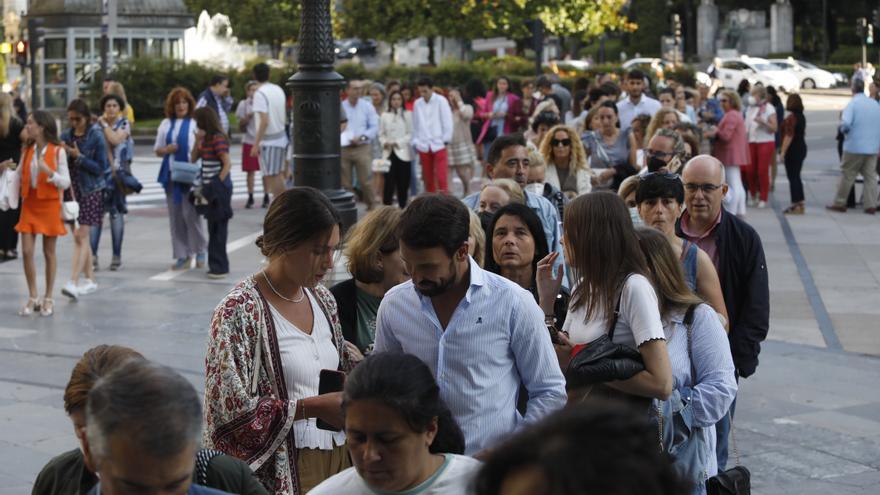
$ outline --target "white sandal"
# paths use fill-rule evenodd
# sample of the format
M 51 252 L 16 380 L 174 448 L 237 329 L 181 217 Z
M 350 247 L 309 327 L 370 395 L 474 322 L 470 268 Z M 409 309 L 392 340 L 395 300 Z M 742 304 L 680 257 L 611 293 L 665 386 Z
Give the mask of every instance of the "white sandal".
M 54 300 L 51 298 L 44 298 L 40 306 L 39 310 L 41 316 L 46 317 L 54 315 Z
M 40 305 L 37 298 L 28 298 L 27 303 L 18 310 L 18 315 L 24 317 L 32 315 L 36 311 L 40 311 Z

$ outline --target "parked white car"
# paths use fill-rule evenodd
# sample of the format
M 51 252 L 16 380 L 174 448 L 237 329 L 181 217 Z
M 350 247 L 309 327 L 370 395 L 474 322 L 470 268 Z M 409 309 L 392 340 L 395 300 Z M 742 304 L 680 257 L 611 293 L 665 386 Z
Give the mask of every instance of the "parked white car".
M 799 79 L 801 88 L 806 89 L 826 89 L 835 87 L 837 84 L 837 78 L 830 72 L 820 68 L 809 62 L 789 58 L 785 59 L 769 59 L 770 62 L 792 73 Z
M 707 73 L 720 81 L 724 88 L 736 89 L 743 79 L 747 79 L 751 85 L 760 84 L 767 86 L 772 86 L 786 93 L 797 92 L 800 87 L 800 81 L 794 74 L 762 58 L 744 56 L 739 58 L 730 58 L 720 59 L 718 66 L 712 65 L 707 69 Z

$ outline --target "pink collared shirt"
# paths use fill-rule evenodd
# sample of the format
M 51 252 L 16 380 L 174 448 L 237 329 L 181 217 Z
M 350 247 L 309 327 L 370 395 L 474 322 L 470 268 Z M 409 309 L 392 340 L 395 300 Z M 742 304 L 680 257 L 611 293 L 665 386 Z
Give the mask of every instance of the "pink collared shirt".
M 715 235 L 717 228 L 721 221 L 722 212 L 720 211 L 711 228 L 701 234 L 697 233 L 689 227 L 689 214 L 686 209 L 682 214 L 680 224 L 681 230 L 689 242 L 696 243 L 697 246 L 708 254 L 717 271 L 719 271 L 719 255 L 717 247 Z

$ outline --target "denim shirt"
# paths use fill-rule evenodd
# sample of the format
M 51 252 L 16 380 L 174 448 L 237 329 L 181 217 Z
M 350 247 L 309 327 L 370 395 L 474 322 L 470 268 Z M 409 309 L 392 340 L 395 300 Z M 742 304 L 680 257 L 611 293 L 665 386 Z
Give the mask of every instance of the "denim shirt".
M 74 162 L 81 169 L 78 178 L 77 191 L 83 196 L 104 189 L 107 185 L 106 175 L 109 174 L 110 166 L 108 159 L 106 145 L 102 130 L 98 124 L 92 124 L 87 131 L 86 137 L 79 149 L 80 155 Z M 61 141 L 69 145 L 73 140 L 73 129 L 66 129 L 61 136 Z
M 880 128 L 877 124 L 880 119 L 880 104 L 863 94 L 859 93 L 854 95 L 843 111 L 840 128 L 845 137 L 843 149 L 847 153 L 856 154 L 877 155 L 880 150 Z

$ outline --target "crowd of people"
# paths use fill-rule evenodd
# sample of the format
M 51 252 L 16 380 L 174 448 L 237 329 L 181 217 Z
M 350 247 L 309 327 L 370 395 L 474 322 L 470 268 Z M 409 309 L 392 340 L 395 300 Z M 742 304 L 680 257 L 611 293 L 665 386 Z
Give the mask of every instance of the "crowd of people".
M 617 493 L 705 493 L 709 480 L 728 467 L 728 438 L 735 410 L 738 379 L 754 375 L 769 323 L 769 278 L 760 237 L 744 219 L 746 204 L 765 206 L 778 134 L 787 166 L 804 156 L 802 106 L 796 94 L 787 99 L 793 119 L 784 122 L 766 88 L 752 87 L 746 113 L 737 93 L 671 85 L 651 99 L 644 74 L 631 70 L 620 87 L 607 76 L 577 82 L 572 93 L 547 75 L 521 84 L 522 94 L 504 77 L 483 95 L 478 84 L 440 90 L 428 78 L 411 85 L 350 81 L 342 98 L 341 171 L 344 186 L 356 191 L 370 211 L 345 233 L 339 213 L 321 191 L 286 185 L 288 148 L 282 89 L 268 81 L 268 67 L 260 63 L 235 114 L 246 137 L 244 171 L 261 170 L 267 210 L 257 245 L 266 262 L 227 293 L 210 318 L 203 402 L 176 372 L 147 361 L 134 350 L 107 346 L 89 350 L 74 370 L 64 403 L 83 449 L 53 459 L 38 479 L 39 493 L 123 493 L 123 486 L 175 488 L 175 493 L 217 493 L 200 485 L 236 493 L 553 493 L 593 493 L 614 486 Z M 24 125 L 21 165 L 10 157 L 0 165 L 20 175 L 22 248 L 30 296 L 19 314 L 51 314 L 56 238 L 72 228 L 75 244 L 71 278 L 61 291 L 73 299 L 94 290 L 94 249 L 105 213 L 111 216 L 115 270 L 119 267 L 131 149 L 130 105 L 116 91 L 101 99 L 102 114 L 94 117 L 82 99 L 69 103 L 69 128 L 60 135 L 50 114 L 35 110 Z M 154 147 L 167 202 L 175 270 L 207 265 L 209 278 L 227 277 L 226 235 L 232 212 L 228 79 L 217 76 L 197 100 L 183 87 L 170 91 Z M 47 267 L 45 297 L 38 298 L 34 260 L 35 236 L 42 235 Z M 325 288 L 339 249 L 344 250 L 351 279 Z M 416 160 L 420 164 L 424 194 L 411 198 Z M 452 168 L 464 187 L 461 199 L 450 194 Z M 3 121 L 12 103 L 0 98 L 0 135 Z M 793 187 L 792 213 L 804 212 Z M 225 474 L 205 475 L 218 463 Z

